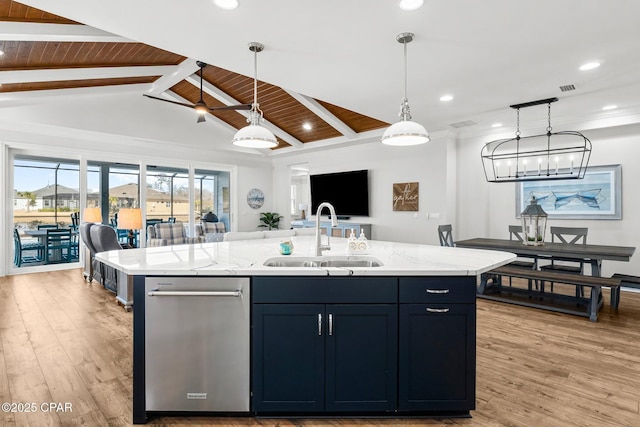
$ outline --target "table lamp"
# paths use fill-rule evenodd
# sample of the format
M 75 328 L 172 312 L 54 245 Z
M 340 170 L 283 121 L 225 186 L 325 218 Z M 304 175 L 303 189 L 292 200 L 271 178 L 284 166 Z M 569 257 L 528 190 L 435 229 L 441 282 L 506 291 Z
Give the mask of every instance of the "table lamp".
M 83 214 L 83 218 L 84 222 L 93 223 L 102 223 L 102 217 L 101 208 L 97 207 L 87 207 L 86 209 L 85 207 Z
M 128 229 L 129 247 L 135 247 L 134 242 L 134 236 L 135 238 L 134 230 L 138 230 L 142 228 L 142 218 L 141 209 L 137 208 L 123 208 L 119 210 L 118 214 L 117 229 Z

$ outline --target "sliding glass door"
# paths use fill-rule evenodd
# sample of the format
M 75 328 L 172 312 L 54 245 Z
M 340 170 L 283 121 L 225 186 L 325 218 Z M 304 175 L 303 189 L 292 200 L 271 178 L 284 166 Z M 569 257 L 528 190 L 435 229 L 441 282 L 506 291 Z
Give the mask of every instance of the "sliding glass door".
M 13 247 L 8 252 L 13 258 L 11 270 L 37 266 L 36 270 L 52 268 L 45 238 L 47 228 L 54 228 L 72 230 L 75 241 L 79 241 L 78 224 L 81 218 L 109 225 L 115 228 L 122 243 L 128 243 L 127 236 L 135 234 L 136 246 L 144 247 L 147 226 L 155 222 L 182 222 L 189 236 L 197 230 L 194 226 L 210 213 L 225 224 L 226 231 L 231 229 L 231 170 L 220 170 L 188 166 L 180 168 L 160 165 L 132 164 L 109 161 L 83 160 L 52 156 L 38 156 L 28 152 L 23 153 L 16 151 L 10 157 L 8 167 L 13 167 L 13 186 L 11 198 L 13 207 Z M 141 208 L 143 221 L 139 229 L 118 230 L 117 213 L 124 208 Z M 79 250 L 73 249 L 73 256 L 68 256 L 68 262 L 78 262 Z M 67 260 L 66 252 L 55 260 Z M 80 175 L 86 171 L 86 180 Z
M 77 249 L 77 221 L 80 204 L 79 182 L 80 174 L 79 161 L 70 159 L 16 155 L 13 164 L 13 258 L 14 266 L 18 268 L 64 262 L 71 263 L 78 261 Z M 47 229 L 56 229 L 69 231 L 70 235 L 64 247 L 53 252 L 49 243 Z

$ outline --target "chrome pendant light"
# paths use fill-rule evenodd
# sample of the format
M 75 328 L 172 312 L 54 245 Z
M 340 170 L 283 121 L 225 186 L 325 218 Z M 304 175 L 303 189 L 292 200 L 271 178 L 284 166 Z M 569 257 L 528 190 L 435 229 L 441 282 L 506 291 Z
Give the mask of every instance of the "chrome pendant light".
M 398 42 L 403 44 L 404 48 L 404 96 L 402 100 L 401 109 L 399 115 L 402 120 L 387 128 L 382 137 L 381 142 L 386 145 L 403 146 L 417 145 L 425 143 L 430 140 L 429 135 L 425 128 L 421 125 L 415 122 L 411 121 L 410 109 L 407 96 L 407 44 L 413 40 L 414 33 L 401 33 L 395 38 Z
M 232 141 L 234 145 L 243 147 L 254 148 L 273 148 L 279 145 L 273 133 L 261 125 L 263 118 L 263 113 L 260 109 L 257 99 L 257 53 L 262 51 L 264 47 L 261 43 L 253 42 L 249 44 L 249 50 L 254 52 L 254 100 L 247 121 L 249 125 L 239 130 L 234 136 Z

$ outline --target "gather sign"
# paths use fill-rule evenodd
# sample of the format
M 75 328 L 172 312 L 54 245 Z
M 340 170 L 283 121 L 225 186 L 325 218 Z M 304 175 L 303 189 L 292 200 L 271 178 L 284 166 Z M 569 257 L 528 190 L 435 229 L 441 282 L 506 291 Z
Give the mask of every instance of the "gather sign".
M 409 183 L 393 183 L 393 211 L 418 211 L 419 199 L 419 182 L 413 182 Z

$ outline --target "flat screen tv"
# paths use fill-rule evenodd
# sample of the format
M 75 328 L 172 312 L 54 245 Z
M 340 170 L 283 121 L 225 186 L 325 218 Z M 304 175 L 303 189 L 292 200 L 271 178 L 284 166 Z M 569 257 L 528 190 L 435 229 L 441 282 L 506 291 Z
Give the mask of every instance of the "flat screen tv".
M 310 180 L 311 201 L 312 207 L 311 214 L 315 214 L 319 205 L 324 202 L 329 202 L 334 206 L 337 218 L 342 219 L 351 216 L 369 216 L 368 177 L 368 170 L 353 171 L 334 173 L 311 175 Z M 323 215 L 329 211 L 324 210 Z

